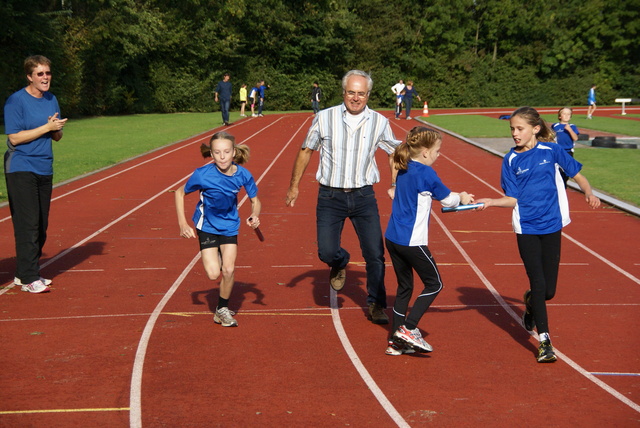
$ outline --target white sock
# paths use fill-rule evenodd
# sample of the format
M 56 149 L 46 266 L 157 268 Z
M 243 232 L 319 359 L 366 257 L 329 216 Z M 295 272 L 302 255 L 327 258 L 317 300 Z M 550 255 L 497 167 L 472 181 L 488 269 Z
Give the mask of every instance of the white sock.
M 550 340 L 550 338 L 549 333 L 541 333 L 540 335 L 539 333 L 539 338 L 540 342 L 542 342 L 546 340 Z

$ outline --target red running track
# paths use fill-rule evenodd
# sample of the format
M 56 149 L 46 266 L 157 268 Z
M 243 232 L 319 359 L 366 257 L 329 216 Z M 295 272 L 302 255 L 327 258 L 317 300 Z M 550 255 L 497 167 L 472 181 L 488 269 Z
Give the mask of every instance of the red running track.
M 328 286 L 328 269 L 317 259 L 315 242 L 316 155 L 305 175 L 295 208 L 283 205 L 293 161 L 312 118 L 305 113 L 246 119 L 227 129 L 252 149 L 252 158 L 247 165 L 259 182 L 264 244 L 245 225 L 240 230 L 236 280 L 231 305 L 238 313 L 239 328 L 222 328 L 211 321 L 218 294 L 217 284 L 207 280 L 199 260 L 196 241 L 179 238 L 172 193 L 202 162 L 198 147 L 211 133 L 195 137 L 55 189 L 43 274 L 54 279 L 53 292 L 36 296 L 6 287 L 0 295 L 0 341 L 5 364 L 0 375 L 0 426 L 66 427 L 261 426 L 420 426 L 432 423 L 441 426 L 527 426 L 541 423 L 558 426 L 633 426 L 640 421 L 638 334 L 640 286 L 636 239 L 640 230 L 640 220 L 610 207 L 590 211 L 577 191 L 569 191 L 573 223 L 566 228 L 558 294 L 549 307 L 552 338 L 561 358 L 555 365 L 535 363 L 536 342 L 519 324 L 526 278 L 510 227 L 510 210 L 490 210 L 482 213 L 434 214 L 429 245 L 438 263 L 446 287 L 419 325 L 435 352 L 425 355 L 390 357 L 384 354 L 388 327 L 373 325 L 365 319 L 365 272 L 352 226 L 346 226 L 342 241 L 352 254 L 345 290 L 336 295 Z M 445 183 L 454 191 L 467 190 L 479 197 L 498 195 L 501 159 L 446 135 L 441 158 L 435 166 Z M 12 230 L 7 206 L 0 209 L 0 281 L 10 284 L 14 267 Z M 384 228 L 391 204 L 383 184 L 376 186 Z M 402 138 L 416 121 L 391 121 L 397 137 Z M 387 263 L 388 304 L 392 306 L 395 290 L 393 270 Z M 389 182 L 385 156 L 379 156 L 384 185 Z M 249 207 L 241 202 L 241 215 L 248 216 Z

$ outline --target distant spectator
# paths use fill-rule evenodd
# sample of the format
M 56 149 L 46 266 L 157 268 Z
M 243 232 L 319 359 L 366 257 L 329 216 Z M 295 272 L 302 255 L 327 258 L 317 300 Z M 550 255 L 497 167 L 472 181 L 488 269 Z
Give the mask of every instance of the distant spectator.
M 407 86 L 406 84 L 405 90 L 404 101 L 406 109 L 406 119 L 409 120 L 411 119 L 411 111 L 414 95 L 420 102 L 421 99 L 415 88 L 413 86 L 413 81 L 408 81 Z
M 587 119 L 592 119 L 592 114 L 595 112 L 596 108 L 596 94 L 595 90 L 597 86 L 593 84 L 590 89 L 588 95 L 588 104 Z
M 259 100 L 258 109 L 258 117 L 263 117 L 263 114 L 262 114 L 264 107 L 265 93 L 266 89 L 270 89 L 270 85 L 265 85 L 265 81 L 263 80 L 259 82 L 258 91 Z
M 320 109 L 319 105 L 322 97 L 322 91 L 320 87 L 319 86 L 318 82 L 314 82 L 313 85 L 311 95 L 311 101 L 314 114 L 318 113 Z
M 224 73 L 223 80 L 218 83 L 215 92 L 215 102 L 220 102 L 220 105 L 223 123 L 227 126 L 229 125 L 229 112 L 231 100 L 232 92 L 232 85 L 230 81 L 230 77 L 229 73 Z
M 241 105 L 240 110 L 240 117 L 246 117 L 245 113 L 245 109 L 247 101 L 247 93 L 246 84 L 242 84 L 240 89 L 239 92 L 239 97 Z
M 397 104 L 397 98 L 405 88 L 405 85 L 403 79 L 400 79 L 395 85 L 391 87 L 391 89 L 396 98 L 395 100 Z

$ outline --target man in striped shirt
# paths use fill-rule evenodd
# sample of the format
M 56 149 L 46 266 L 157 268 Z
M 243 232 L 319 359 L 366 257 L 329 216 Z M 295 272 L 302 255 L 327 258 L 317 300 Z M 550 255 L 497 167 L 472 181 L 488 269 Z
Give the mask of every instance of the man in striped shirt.
M 380 148 L 388 154 L 393 184 L 396 175 L 392 161 L 392 153 L 401 141 L 395 139 L 387 118 L 369 109 L 367 105 L 373 82 L 368 74 L 359 70 L 351 70 L 342 79 L 343 103 L 321 111 L 316 115 L 294 164 L 290 186 L 287 193 L 286 204 L 293 207 L 298 196 L 300 181 L 314 151 L 320 151 L 320 160 L 316 178 L 320 185 L 316 210 L 318 251 L 319 258 L 330 267 L 330 285 L 336 292 L 343 288 L 346 278 L 346 267 L 350 259 L 349 251 L 341 247 L 341 235 L 346 217 L 351 220 L 358 237 L 366 265 L 368 318 L 375 324 L 386 324 L 390 321 L 384 311 L 386 304 L 384 250 L 378 208 L 372 185 L 380 181 L 380 174 L 375 159 L 375 151 Z

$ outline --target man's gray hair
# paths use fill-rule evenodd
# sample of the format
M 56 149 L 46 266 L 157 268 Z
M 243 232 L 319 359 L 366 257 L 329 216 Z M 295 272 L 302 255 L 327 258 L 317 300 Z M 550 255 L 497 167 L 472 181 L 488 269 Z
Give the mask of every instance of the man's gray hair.
M 372 89 L 373 85 L 373 81 L 368 73 L 365 72 L 361 70 L 349 70 L 344 76 L 342 80 L 342 82 L 343 94 L 346 90 L 347 82 L 350 77 L 353 76 L 359 76 L 363 77 L 368 80 L 367 81 L 368 92 L 370 93 Z

